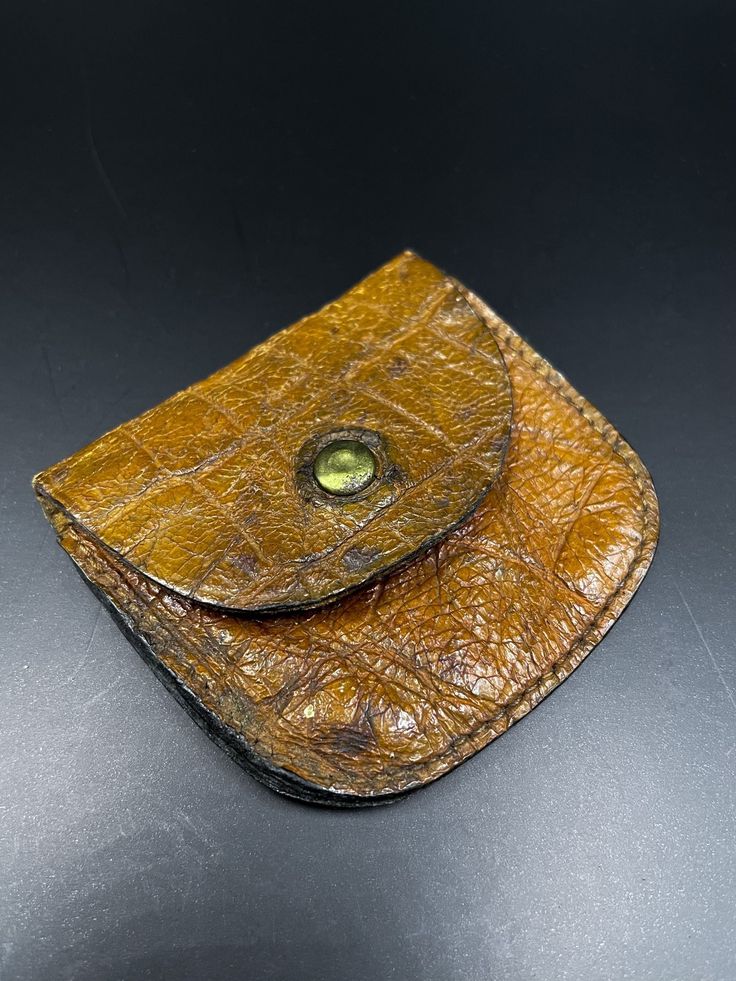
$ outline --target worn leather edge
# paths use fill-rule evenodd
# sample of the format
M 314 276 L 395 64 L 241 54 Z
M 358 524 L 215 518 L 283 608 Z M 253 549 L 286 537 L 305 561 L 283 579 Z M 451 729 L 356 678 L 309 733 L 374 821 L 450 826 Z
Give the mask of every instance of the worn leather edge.
M 161 662 L 143 636 L 137 633 L 134 626 L 121 608 L 117 606 L 109 596 L 89 579 L 82 568 L 72 558 L 72 564 L 84 582 L 110 615 L 115 623 L 159 681 L 210 739 L 247 773 L 272 790 L 306 804 L 323 805 L 339 808 L 372 807 L 404 799 L 411 790 L 383 794 L 370 797 L 332 792 L 319 785 L 305 780 L 292 772 L 271 763 L 257 754 L 246 740 L 223 723 L 218 716 L 205 707 L 195 693 Z
M 453 744 L 452 751 L 435 758 L 433 764 L 452 754 L 451 766 L 436 775 L 441 776 L 455 768 L 506 731 L 535 707 L 563 681 L 567 678 L 601 640 L 618 619 L 635 594 L 651 564 L 657 547 L 659 531 L 659 505 L 651 476 L 638 455 L 609 421 L 569 383 L 565 377 L 527 343 L 479 297 L 458 283 L 459 288 L 468 301 L 491 328 L 502 352 L 511 351 L 527 363 L 571 405 L 623 460 L 632 474 L 640 494 L 642 521 L 642 539 L 625 575 L 592 622 L 573 645 L 560 656 L 549 671 L 481 726 L 464 736 Z
M 226 726 L 202 704 L 193 692 L 160 662 L 143 637 L 137 634 L 131 623 L 110 598 L 91 582 L 75 562 L 75 566 L 158 677 L 202 728 L 240 765 L 260 781 L 278 792 L 305 802 L 340 807 L 374 806 L 394 801 L 448 773 L 495 739 L 538 704 L 578 666 L 616 621 L 635 593 L 652 560 L 657 542 L 659 508 L 650 475 L 635 452 L 601 413 L 573 388 L 566 379 L 474 294 L 461 287 L 463 293 L 492 331 L 503 354 L 512 352 L 525 361 L 559 393 L 617 453 L 629 468 L 640 494 L 642 522 L 642 540 L 624 577 L 595 618 L 572 646 L 565 650 L 548 672 L 482 725 L 457 740 L 444 753 L 403 771 L 409 779 L 396 789 L 368 795 L 354 795 L 331 791 L 302 779 L 290 771 L 275 766 L 261 756 L 241 737 Z

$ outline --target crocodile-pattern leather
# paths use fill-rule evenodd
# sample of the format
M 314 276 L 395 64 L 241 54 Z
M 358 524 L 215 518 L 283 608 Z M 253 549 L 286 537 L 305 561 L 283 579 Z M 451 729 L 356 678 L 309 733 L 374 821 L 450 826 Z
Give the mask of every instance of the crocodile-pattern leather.
M 409 253 L 400 255 L 335 302 L 271 338 L 228 367 L 111 432 L 43 475 L 43 491 L 75 516 L 75 521 L 150 578 L 185 596 L 230 609 L 258 611 L 313 606 L 375 578 L 432 544 L 469 514 L 487 492 L 499 470 L 507 444 L 511 413 L 510 386 L 504 363 L 493 337 L 455 284 L 432 265 Z M 309 477 L 313 453 L 305 452 L 328 434 L 348 430 L 375 432 L 385 453 L 381 477 L 366 494 L 342 500 L 320 493 Z
M 491 741 L 532 708 L 578 665 L 620 614 L 644 576 L 653 555 L 658 529 L 657 500 L 645 467 L 612 426 L 510 328 L 470 293 L 463 296 L 498 344 L 510 378 L 513 406 L 510 440 L 501 474 L 471 517 L 410 564 L 340 600 L 309 611 L 257 617 L 215 609 L 168 589 L 119 558 L 73 518 L 74 500 L 61 509 L 49 497 L 49 480 L 41 474 L 36 486 L 63 545 L 92 586 L 105 597 L 162 678 L 239 761 L 276 789 L 307 799 L 340 804 L 378 803 L 437 778 Z M 478 360 L 472 371 L 484 371 L 486 360 Z

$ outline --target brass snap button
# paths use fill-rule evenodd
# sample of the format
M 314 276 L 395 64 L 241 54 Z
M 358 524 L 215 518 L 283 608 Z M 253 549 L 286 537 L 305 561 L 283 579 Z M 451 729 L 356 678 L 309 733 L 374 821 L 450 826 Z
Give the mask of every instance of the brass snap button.
M 377 460 L 366 444 L 356 439 L 336 439 L 322 448 L 314 460 L 313 469 L 314 478 L 321 489 L 330 494 L 345 496 L 356 494 L 368 487 L 376 477 L 377 469 Z

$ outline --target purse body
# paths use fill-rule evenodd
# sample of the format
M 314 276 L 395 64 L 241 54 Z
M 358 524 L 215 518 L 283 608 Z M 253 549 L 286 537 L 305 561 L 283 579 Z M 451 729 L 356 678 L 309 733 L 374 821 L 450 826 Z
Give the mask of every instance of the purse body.
M 243 766 L 274 789 L 307 801 L 347 806 L 387 802 L 442 775 L 499 736 L 561 682 L 598 642 L 629 602 L 652 560 L 658 532 L 658 507 L 651 479 L 636 454 L 610 424 L 481 300 L 430 264 L 407 251 L 330 305 L 282 332 L 233 363 L 35 477 L 34 487 L 63 548 L 162 680 L 201 724 Z M 330 474 L 344 483 L 337 490 L 321 474 L 319 461 L 355 450 L 369 470 Z

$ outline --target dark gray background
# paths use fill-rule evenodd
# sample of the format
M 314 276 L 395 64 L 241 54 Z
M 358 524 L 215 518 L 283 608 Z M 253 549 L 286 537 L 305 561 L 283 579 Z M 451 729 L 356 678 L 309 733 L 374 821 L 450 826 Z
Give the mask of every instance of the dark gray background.
M 2 587 L 0 973 L 3 981 L 276 980 L 282 981 L 736 979 L 735 873 L 736 663 L 734 648 L 734 315 L 736 311 L 734 150 L 735 8 L 706 0 L 623 3 L 176 4 L 4 3 L 0 12 L 0 362 Z M 412 246 L 483 295 L 620 428 L 653 472 L 662 507 L 662 539 L 652 570 L 623 618 L 573 677 L 509 734 L 444 780 L 394 806 L 348 814 L 312 809 L 278 797 L 254 782 L 207 739 L 156 681 L 58 550 L 29 488 L 32 474 L 243 352 L 268 334 L 324 303 L 405 246 Z

